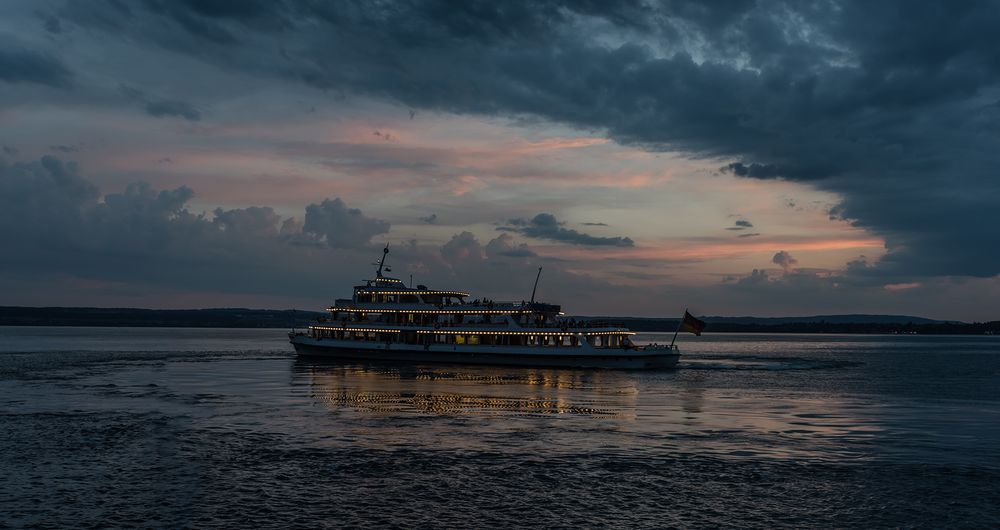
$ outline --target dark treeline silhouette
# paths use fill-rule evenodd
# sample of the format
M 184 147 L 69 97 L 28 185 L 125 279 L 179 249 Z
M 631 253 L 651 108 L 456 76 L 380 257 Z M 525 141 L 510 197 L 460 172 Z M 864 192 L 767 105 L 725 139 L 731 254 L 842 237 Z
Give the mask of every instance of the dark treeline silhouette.
M 798 321 L 792 318 L 770 319 L 743 319 L 720 317 L 701 317 L 708 323 L 704 333 L 834 333 L 867 334 L 991 334 L 1000 335 L 1000 321 L 977 323 L 950 322 L 916 318 L 912 321 L 899 321 L 879 322 L 871 319 L 876 317 L 862 315 L 869 320 L 861 322 L 814 320 L 808 318 Z M 641 332 L 674 332 L 677 328 L 680 319 L 633 318 L 623 317 L 575 317 L 579 320 L 592 320 L 619 325 Z
M 9 307 L 0 307 L 0 325 L 41 326 L 98 326 L 121 327 L 180 327 L 287 328 L 294 324 L 301 326 L 322 317 L 324 313 L 309 311 L 228 308 L 208 309 L 161 310 L 128 308 L 35 307 Z
M 287 328 L 293 326 L 303 326 L 327 315 L 323 312 L 307 311 L 230 308 L 166 310 L 126 308 L 44 307 L 7 307 L 0 307 L 0 325 L 41 326 L 174 327 Z M 1000 334 L 1000 321 L 973 323 L 938 321 L 916 317 L 884 315 L 832 315 L 824 317 L 757 318 L 753 317 L 700 317 L 708 323 L 705 333 L 836 333 L 903 334 Z M 595 317 L 577 316 L 572 318 L 578 323 L 590 322 L 595 325 L 621 325 L 640 332 L 674 332 L 680 320 L 671 318 Z

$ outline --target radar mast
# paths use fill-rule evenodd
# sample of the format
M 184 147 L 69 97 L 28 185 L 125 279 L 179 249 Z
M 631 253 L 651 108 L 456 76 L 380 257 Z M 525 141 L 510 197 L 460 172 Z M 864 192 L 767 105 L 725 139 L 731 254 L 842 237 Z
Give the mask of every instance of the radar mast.
M 383 256 L 378 260 L 377 278 L 383 278 L 382 271 L 385 266 L 386 259 L 389 252 L 389 244 L 388 242 L 383 250 Z M 390 269 L 387 268 L 387 270 L 392 270 Z

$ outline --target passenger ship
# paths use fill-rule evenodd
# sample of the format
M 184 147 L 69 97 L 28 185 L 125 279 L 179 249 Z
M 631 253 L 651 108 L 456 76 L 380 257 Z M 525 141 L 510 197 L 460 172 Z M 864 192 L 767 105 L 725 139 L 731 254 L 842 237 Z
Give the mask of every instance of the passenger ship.
M 309 326 L 305 332 L 291 331 L 289 337 L 298 354 L 362 360 L 590 368 L 646 369 L 670 368 L 677 364 L 680 354 L 675 345 L 637 346 L 630 338 L 634 333 L 623 327 L 564 319 L 559 305 L 535 302 L 534 291 L 530 302 L 498 302 L 484 299 L 468 300 L 470 294 L 462 291 L 436 290 L 422 285 L 407 287 L 401 280 L 382 275 L 389 249 L 386 245 L 375 277 L 354 288 L 352 299 L 339 299 L 328 309 L 329 317 Z

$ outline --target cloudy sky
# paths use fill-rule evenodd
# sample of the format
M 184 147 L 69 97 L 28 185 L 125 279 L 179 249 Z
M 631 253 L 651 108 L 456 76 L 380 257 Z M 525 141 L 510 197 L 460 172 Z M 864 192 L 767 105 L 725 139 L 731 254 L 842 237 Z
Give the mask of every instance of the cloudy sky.
M 0 305 L 322 308 L 367 275 L 386 242 L 396 277 L 501 300 L 527 298 L 538 266 L 544 267 L 540 296 L 574 314 L 675 316 L 686 307 L 702 315 L 780 315 L 893 313 L 966 320 L 1000 319 L 1000 41 L 995 30 L 1000 8 L 996 2 L 586 2 L 376 2 L 172 0 L 74 2 L 10 0 L 0 8 Z

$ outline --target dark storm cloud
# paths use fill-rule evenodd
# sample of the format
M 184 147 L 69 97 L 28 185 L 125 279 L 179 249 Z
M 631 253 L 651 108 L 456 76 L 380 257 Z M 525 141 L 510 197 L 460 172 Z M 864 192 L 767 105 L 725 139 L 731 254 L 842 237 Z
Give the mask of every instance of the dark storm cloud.
M 127 98 L 134 100 L 142 104 L 145 112 L 151 116 L 156 117 L 176 117 L 185 119 L 191 121 L 198 121 L 202 118 L 201 111 L 191 104 L 184 101 L 160 98 L 150 96 L 143 91 L 134 87 L 123 84 L 119 86 L 119 92 Z
M 473 233 L 465 231 L 455 235 L 447 242 L 442 246 L 440 251 L 443 258 L 450 264 L 470 260 L 480 261 L 483 256 L 482 246 Z
M 1000 185 L 995 175 L 1000 153 L 995 147 L 1000 131 L 1000 45 L 994 28 L 1000 14 L 998 2 L 896 2 L 835 1 L 814 3 L 752 2 L 577 3 L 413 2 L 395 3 L 331 2 L 220 2 L 70 3 L 63 14 L 73 20 L 139 42 L 197 56 L 223 67 L 292 79 L 325 89 L 392 99 L 412 108 L 493 115 L 535 116 L 583 128 L 604 130 L 617 141 L 656 150 L 680 150 L 695 157 L 720 159 L 721 170 L 744 178 L 800 180 L 843 197 L 834 214 L 887 239 L 888 254 L 877 266 L 885 275 L 993 275 L 1000 273 L 1000 246 L 983 244 L 996 240 L 1000 218 Z
M 734 290 L 729 290 L 731 294 L 735 295 L 741 292 L 751 294 L 759 299 L 762 297 L 775 298 L 779 300 L 794 299 L 803 296 L 807 293 L 809 297 L 817 299 L 836 299 L 845 295 L 837 286 L 843 284 L 847 279 L 842 277 L 830 276 L 827 271 L 808 271 L 786 270 L 781 273 L 770 274 L 766 270 L 754 269 L 751 273 L 745 276 L 734 278 L 728 278 L 723 282 L 730 285 Z M 852 293 L 862 292 L 872 287 L 856 286 Z
M 739 219 L 735 221 L 733 226 L 725 228 L 728 230 L 733 231 L 739 231 L 744 230 L 748 228 L 752 228 L 753 224 L 747 220 Z
M 43 28 L 48 32 L 52 34 L 58 34 L 62 33 L 62 28 L 60 20 L 58 17 L 49 13 L 39 13 L 39 17 L 42 23 Z
M 213 223 L 221 229 L 229 234 L 264 237 L 278 235 L 279 227 L 281 220 L 280 216 L 270 207 L 250 207 L 242 209 L 224 210 L 220 208 L 215 209 Z
M 436 214 L 431 214 L 431 215 L 423 217 L 419 217 L 419 220 L 425 223 L 426 224 L 436 224 L 438 218 Z
M 49 148 L 52 151 L 62 153 L 73 153 L 79 151 L 79 147 L 70 145 L 54 144 L 56 145 L 50 145 Z
M 192 121 L 197 121 L 201 119 L 201 112 L 190 104 L 182 101 L 174 100 L 156 100 L 147 102 L 144 108 L 147 114 L 156 117 L 164 117 L 166 116 L 183 118 Z
M 305 221 L 303 229 L 307 232 L 322 235 L 328 245 L 337 248 L 348 248 L 367 244 L 374 235 L 388 233 L 390 226 L 387 222 L 365 216 L 360 209 L 348 208 L 341 199 L 337 198 L 332 200 L 326 199 L 319 204 L 313 204 L 306 207 Z
M 0 80 L 12 83 L 34 83 L 59 88 L 69 86 L 73 76 L 70 70 L 57 59 L 49 55 L 21 47 L 16 43 L 6 39 L 0 38 Z
M 820 170 L 813 170 L 811 173 L 797 168 L 783 167 L 775 165 L 754 163 L 746 164 L 739 162 L 729 164 L 720 169 L 725 173 L 731 173 L 737 176 L 761 179 L 775 178 L 793 175 L 800 179 L 805 180 L 812 178 L 820 178 L 828 175 L 820 172 Z
M 484 249 L 487 256 L 492 258 L 498 256 L 518 258 L 534 257 L 538 255 L 534 251 L 530 250 L 527 244 L 521 243 L 515 243 L 513 237 L 508 234 L 503 233 L 496 238 L 488 242 Z
M 498 263 L 511 263 L 518 260 L 506 260 L 502 258 L 532 258 L 538 255 L 523 243 L 517 244 L 511 235 L 504 233 L 482 245 L 472 232 L 464 231 L 455 235 L 440 248 L 440 253 L 446 264 L 452 268 L 462 264 L 476 263 L 481 264 L 485 261 L 492 260 Z
M 634 246 L 634 241 L 628 237 L 602 237 L 594 236 L 571 229 L 564 228 L 554 215 L 547 213 L 541 213 L 529 220 L 520 218 L 508 220 L 508 226 L 498 226 L 497 230 L 507 232 L 515 232 L 527 237 L 568 243 L 576 245 L 593 246 L 609 246 L 630 247 Z
M 293 218 L 282 219 L 270 206 L 214 210 L 212 217 L 191 213 L 187 207 L 195 192 L 186 186 L 170 190 L 156 190 L 144 182 L 131 183 L 121 192 L 103 194 L 80 173 L 77 166 L 47 155 L 36 162 L 9 164 L 0 159 L 0 243 L 6 250 L 0 265 L 0 273 L 15 274 L 30 271 L 39 278 L 47 275 L 102 279 L 131 284 L 240 292 L 281 293 L 274 278 L 282 278 L 281 283 L 307 290 L 309 282 L 321 282 L 328 274 L 329 258 L 315 252 L 331 252 L 330 247 L 364 250 L 371 237 L 388 231 L 389 224 L 369 217 L 335 199 L 307 206 L 304 224 Z M 340 249 L 339 260 L 356 263 L 358 252 L 348 253 Z
M 747 276 L 735 279 L 736 284 L 742 286 L 749 286 L 765 284 L 766 285 L 770 280 L 766 270 L 755 269 Z
M 798 263 L 797 259 L 791 256 L 791 254 L 783 250 L 776 253 L 772 258 L 772 263 L 776 264 L 783 268 L 787 272 L 790 268 Z

